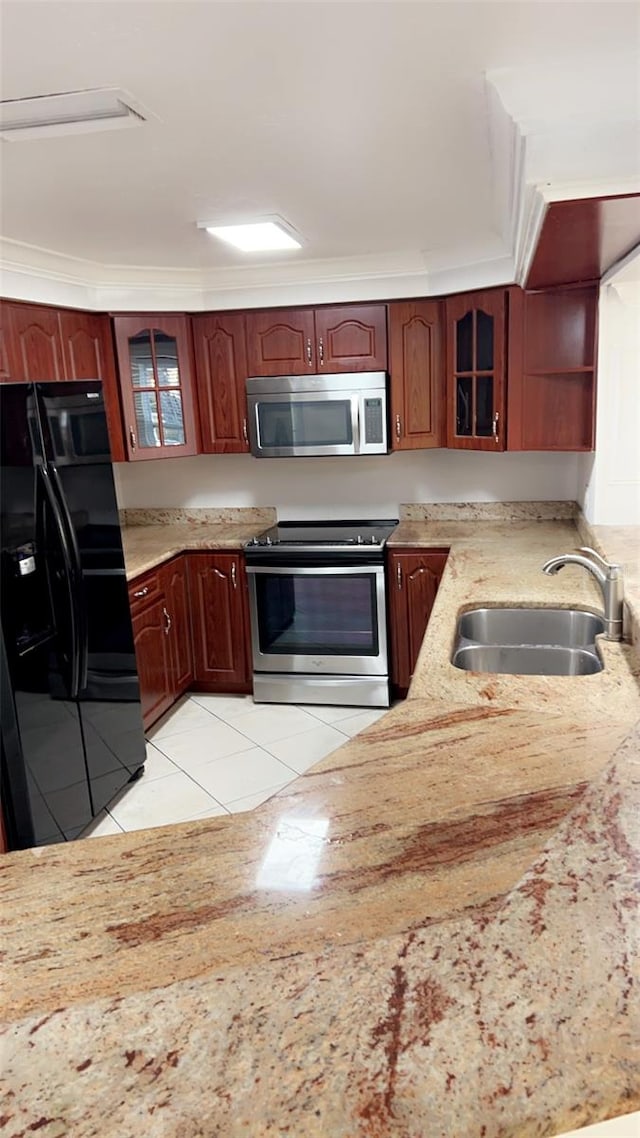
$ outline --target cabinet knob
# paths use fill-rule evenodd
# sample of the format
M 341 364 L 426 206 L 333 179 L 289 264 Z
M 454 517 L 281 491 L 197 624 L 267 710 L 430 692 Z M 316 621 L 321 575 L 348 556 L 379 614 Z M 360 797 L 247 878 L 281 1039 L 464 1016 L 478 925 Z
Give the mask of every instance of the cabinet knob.
M 402 568 L 399 562 L 396 569 L 396 574 L 397 588 L 400 592 L 402 589 Z
M 243 417 L 243 423 L 242 428 L 243 440 L 247 446 L 249 442 L 248 437 L 248 428 L 247 419 Z
M 149 593 L 149 586 L 145 586 L 137 591 L 134 591 L 133 596 L 136 598 L 141 598 L 145 596 Z
M 129 426 L 129 437 L 131 449 L 132 451 L 136 449 L 136 436 L 132 426 Z
M 311 338 L 308 338 L 306 344 L 306 348 L 307 362 L 310 367 L 312 364 L 312 345 Z
M 324 362 L 324 349 L 323 340 L 321 337 L 319 340 L 318 346 L 319 362 L 320 366 L 323 366 Z
M 395 424 L 396 437 L 399 441 L 402 435 L 402 427 L 400 415 L 396 415 Z
M 496 412 L 493 417 L 492 426 L 492 431 L 494 440 L 497 445 L 499 442 L 499 434 L 498 430 L 499 418 L 499 414 L 500 413 Z
M 163 614 L 165 621 L 165 635 L 169 634 L 172 624 L 171 616 L 163 605 Z
M 232 587 L 237 590 L 237 576 L 236 565 L 234 561 L 231 568 L 231 575 Z

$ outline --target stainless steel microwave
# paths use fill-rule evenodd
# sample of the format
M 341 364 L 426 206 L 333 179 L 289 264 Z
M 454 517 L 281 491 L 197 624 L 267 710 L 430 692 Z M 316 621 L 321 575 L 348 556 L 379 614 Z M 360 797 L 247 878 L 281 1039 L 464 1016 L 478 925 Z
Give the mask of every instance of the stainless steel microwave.
M 386 372 L 369 372 L 261 378 L 248 378 L 246 384 L 248 411 L 249 438 L 252 454 L 257 457 L 277 457 L 367 455 L 387 453 L 388 447 L 387 413 L 388 395 L 388 378 Z

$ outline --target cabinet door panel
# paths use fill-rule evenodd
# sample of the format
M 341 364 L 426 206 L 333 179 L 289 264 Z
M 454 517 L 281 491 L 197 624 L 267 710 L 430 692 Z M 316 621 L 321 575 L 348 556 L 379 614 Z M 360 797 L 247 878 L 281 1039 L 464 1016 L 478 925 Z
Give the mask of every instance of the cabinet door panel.
M 451 297 L 445 302 L 447 394 L 446 399 L 447 421 L 447 446 L 453 448 L 498 451 L 505 449 L 505 315 L 506 301 L 504 288 Z
M 162 583 L 166 601 L 166 606 L 171 621 L 170 634 L 172 697 L 176 698 L 190 686 L 193 676 L 193 669 L 188 581 L 186 557 L 180 555 L 162 568 Z
M 380 305 L 335 307 L 317 309 L 315 315 L 316 349 L 319 370 L 330 372 L 347 372 L 387 370 L 387 358 L 386 305 Z
M 109 318 L 103 315 L 67 310 L 60 310 L 59 321 L 66 376 L 69 380 L 98 379 L 102 381 L 112 458 L 114 462 L 124 461 L 126 456 L 110 323 Z
M 61 346 L 57 310 L 31 305 L 6 305 L 6 324 L 9 336 L 8 351 L 8 362 L 12 381 L 59 381 L 65 378 L 64 364 Z
M 197 685 L 215 690 L 232 690 L 245 689 L 248 682 L 248 661 L 246 647 L 246 579 L 240 556 L 235 554 L 190 554 L 188 560 L 194 656 L 194 677 Z
M 10 334 L 8 324 L 8 314 L 7 305 L 0 305 L 0 383 L 7 382 L 11 382 L 13 378 L 12 371 L 9 360 L 9 346 Z
M 245 318 L 243 313 L 201 315 L 192 317 L 196 370 L 196 383 L 200 415 L 202 450 L 206 453 L 243 453 L 248 451 L 247 410 L 245 381 L 248 376 L 245 337 Z
M 250 376 L 272 376 L 306 374 L 315 370 L 316 362 L 314 343 L 314 318 L 312 309 L 281 309 L 272 311 L 247 313 L 246 318 L 248 368 Z
M 391 677 L 395 686 L 405 692 L 409 687 L 440 581 L 446 563 L 448 550 L 416 551 L 409 552 L 391 552 L 389 556 L 389 572 L 391 639 L 392 648 Z
M 145 730 L 170 707 L 174 699 L 171 684 L 171 665 L 164 599 L 160 597 L 148 605 L 132 610 L 132 622 L 140 689 L 143 719 Z
M 128 459 L 135 461 L 197 454 L 199 441 L 193 390 L 191 328 L 187 317 L 179 314 L 145 314 L 131 317 L 115 316 L 114 323 Z
M 442 429 L 445 387 L 444 362 L 442 350 L 442 304 L 436 301 L 394 302 L 389 307 L 392 432 L 392 446 L 393 450 L 418 449 L 443 446 Z

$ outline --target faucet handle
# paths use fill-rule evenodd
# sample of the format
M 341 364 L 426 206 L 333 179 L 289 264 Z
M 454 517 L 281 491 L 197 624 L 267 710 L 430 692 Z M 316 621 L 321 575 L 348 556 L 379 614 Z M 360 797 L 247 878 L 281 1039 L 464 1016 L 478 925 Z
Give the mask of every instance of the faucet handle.
M 595 550 L 590 547 L 579 547 L 579 552 L 587 554 L 606 571 L 610 573 L 615 570 L 620 570 L 620 565 L 616 563 L 611 563 L 607 561 Z

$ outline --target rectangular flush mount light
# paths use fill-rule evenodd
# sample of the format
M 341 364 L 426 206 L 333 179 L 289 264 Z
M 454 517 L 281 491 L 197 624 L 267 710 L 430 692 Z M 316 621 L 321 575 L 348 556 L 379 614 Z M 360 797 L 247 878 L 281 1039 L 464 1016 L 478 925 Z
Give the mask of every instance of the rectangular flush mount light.
M 119 89 L 101 88 L 0 101 L 0 137 L 9 141 L 13 141 L 124 128 L 142 124 L 150 116 L 124 91 Z
M 245 252 L 296 249 L 301 247 L 301 243 L 286 224 L 279 219 L 264 219 L 260 221 L 246 224 L 226 225 L 219 226 L 203 222 L 198 222 L 198 228 L 204 228 L 211 234 Z

